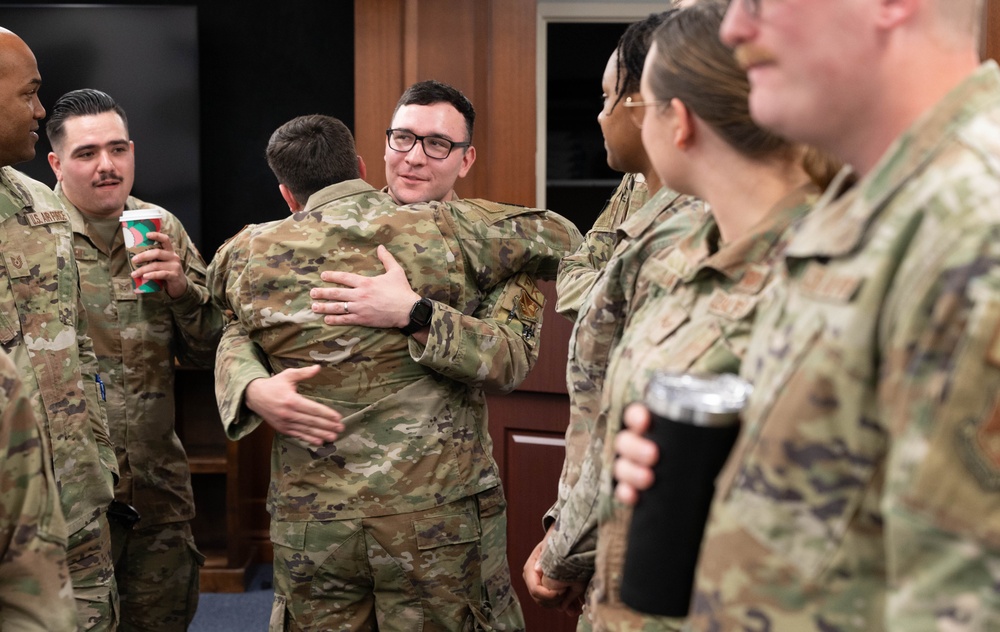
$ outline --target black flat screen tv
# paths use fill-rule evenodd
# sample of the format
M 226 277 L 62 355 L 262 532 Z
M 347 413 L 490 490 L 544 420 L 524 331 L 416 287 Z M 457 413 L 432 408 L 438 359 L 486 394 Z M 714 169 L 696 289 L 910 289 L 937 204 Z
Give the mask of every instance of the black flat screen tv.
M 129 131 L 136 148 L 136 178 L 133 195 L 161 206 L 179 216 L 195 243 L 201 245 L 200 192 L 200 121 L 197 11 L 195 6 L 68 4 L 5 4 L 0 7 L 0 25 L 19 35 L 33 50 L 42 76 L 41 101 L 46 110 L 64 93 L 79 88 L 98 88 L 112 95 L 125 108 L 129 121 Z M 52 187 L 56 182 L 46 158 L 51 146 L 42 133 L 34 160 L 15 167 Z

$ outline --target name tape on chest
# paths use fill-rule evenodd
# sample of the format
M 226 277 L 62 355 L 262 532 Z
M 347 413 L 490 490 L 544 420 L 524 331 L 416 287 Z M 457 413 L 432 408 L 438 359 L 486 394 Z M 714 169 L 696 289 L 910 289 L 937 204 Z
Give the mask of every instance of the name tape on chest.
M 810 297 L 831 302 L 846 303 L 852 300 L 857 293 L 864 280 L 861 276 L 834 271 L 823 265 L 815 262 L 810 262 L 800 282 L 802 292 Z

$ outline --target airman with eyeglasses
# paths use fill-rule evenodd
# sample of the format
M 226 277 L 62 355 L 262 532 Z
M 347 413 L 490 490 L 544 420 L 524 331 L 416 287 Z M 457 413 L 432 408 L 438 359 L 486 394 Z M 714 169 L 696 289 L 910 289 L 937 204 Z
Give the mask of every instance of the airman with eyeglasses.
M 410 152 L 418 141 L 427 157 L 439 160 L 447 159 L 455 147 L 462 148 L 471 147 L 471 142 L 455 142 L 439 136 L 421 136 L 404 129 L 390 129 L 385 130 L 389 148 L 397 152 L 406 153 Z

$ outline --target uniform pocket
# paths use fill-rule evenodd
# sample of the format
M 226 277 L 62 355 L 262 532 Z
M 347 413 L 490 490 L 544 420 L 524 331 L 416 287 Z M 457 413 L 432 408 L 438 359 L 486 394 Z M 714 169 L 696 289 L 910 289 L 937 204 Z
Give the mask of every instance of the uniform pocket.
M 419 550 L 427 550 L 443 546 L 473 542 L 479 539 L 480 533 L 479 527 L 473 516 L 467 513 L 459 513 L 450 515 L 427 518 L 413 521 L 416 542 Z
M 272 609 L 269 622 L 268 632 L 284 632 L 287 628 L 288 619 L 287 612 L 287 602 L 285 597 L 276 594 L 272 605 Z
M 303 550 L 305 546 L 305 538 L 307 522 L 271 520 L 270 537 L 273 544 L 296 550 Z

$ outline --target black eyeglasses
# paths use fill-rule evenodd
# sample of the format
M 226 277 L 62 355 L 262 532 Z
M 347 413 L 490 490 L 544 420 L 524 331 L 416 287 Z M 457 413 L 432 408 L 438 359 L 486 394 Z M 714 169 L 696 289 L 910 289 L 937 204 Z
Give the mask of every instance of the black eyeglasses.
M 670 101 L 653 100 L 649 101 L 633 100 L 632 97 L 627 97 L 622 105 L 627 108 L 633 108 L 653 106 L 670 106 Z
M 421 136 L 403 129 L 386 129 L 389 148 L 402 153 L 409 152 L 419 140 L 425 153 L 429 158 L 442 159 L 447 159 L 454 148 L 462 148 L 471 146 L 471 142 L 454 142 L 438 136 Z

